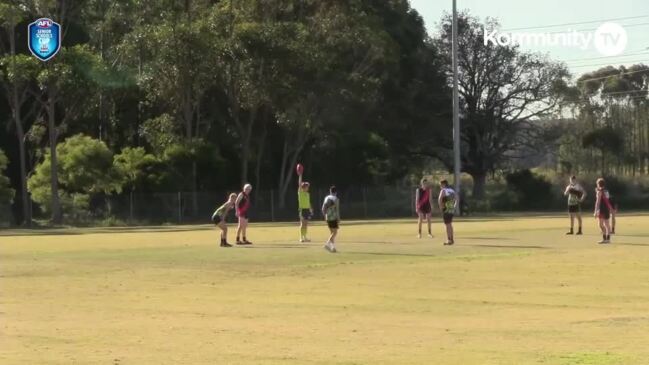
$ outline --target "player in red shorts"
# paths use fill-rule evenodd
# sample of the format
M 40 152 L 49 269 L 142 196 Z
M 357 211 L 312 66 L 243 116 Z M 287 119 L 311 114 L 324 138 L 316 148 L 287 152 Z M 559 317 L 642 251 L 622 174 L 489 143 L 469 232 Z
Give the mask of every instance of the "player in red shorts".
M 422 224 L 425 218 L 427 220 L 428 228 L 428 237 L 432 237 L 431 225 L 432 203 L 432 192 L 428 182 L 425 178 L 421 180 L 420 187 L 417 188 L 416 192 L 415 205 L 415 209 L 418 216 L 418 238 L 421 238 L 422 228 Z
M 594 216 L 598 219 L 599 226 L 602 232 L 603 239 L 597 243 L 606 244 L 610 243 L 610 239 L 611 229 L 609 221 L 613 208 L 609 200 L 609 194 L 605 187 L 605 181 L 602 177 L 596 180 L 596 199 Z
M 252 186 L 249 184 L 244 184 L 243 191 L 238 194 L 235 204 L 236 212 L 239 222 L 237 230 L 236 243 L 238 245 L 249 245 L 253 242 L 248 241 L 246 235 L 247 228 L 248 224 L 248 214 L 250 207 L 250 193 L 252 190 Z M 239 239 L 243 236 L 243 240 Z

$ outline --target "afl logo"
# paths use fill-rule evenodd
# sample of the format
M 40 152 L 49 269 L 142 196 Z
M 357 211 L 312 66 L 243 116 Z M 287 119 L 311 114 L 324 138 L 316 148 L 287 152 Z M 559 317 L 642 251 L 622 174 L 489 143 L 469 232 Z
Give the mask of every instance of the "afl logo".
M 37 21 L 37 26 L 40 28 L 49 28 L 52 26 L 53 22 L 52 20 L 48 19 L 41 19 Z
M 42 61 L 47 61 L 54 57 L 61 48 L 61 28 L 59 24 L 48 18 L 40 18 L 28 25 L 28 48 L 35 57 Z

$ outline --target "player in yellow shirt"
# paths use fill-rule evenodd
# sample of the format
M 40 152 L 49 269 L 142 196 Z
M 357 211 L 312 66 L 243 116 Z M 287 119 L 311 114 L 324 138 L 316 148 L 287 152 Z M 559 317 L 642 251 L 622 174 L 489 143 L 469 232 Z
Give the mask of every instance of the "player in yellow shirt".
M 310 188 L 310 183 L 303 181 L 303 171 L 298 170 L 298 188 L 297 192 L 298 196 L 298 209 L 300 220 L 300 242 L 311 242 L 307 237 L 307 233 L 309 220 L 313 218 L 313 209 L 311 204 L 309 188 Z

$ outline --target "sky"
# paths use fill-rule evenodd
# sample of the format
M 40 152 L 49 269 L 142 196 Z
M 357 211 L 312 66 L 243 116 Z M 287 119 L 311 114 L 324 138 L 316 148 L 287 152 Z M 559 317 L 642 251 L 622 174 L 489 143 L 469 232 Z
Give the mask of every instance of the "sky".
M 628 37 L 628 41 L 624 51 L 617 56 L 605 56 L 592 45 L 585 50 L 578 47 L 531 45 L 523 45 L 522 49 L 548 54 L 550 58 L 566 62 L 571 72 L 577 77 L 584 73 L 595 70 L 606 65 L 630 65 L 643 62 L 649 65 L 649 0 L 457 0 L 458 11 L 468 10 L 472 14 L 483 19 L 488 16 L 498 18 L 503 29 L 513 32 L 536 32 L 556 34 L 562 32 L 578 31 L 582 33 L 591 33 L 603 23 L 612 22 L 622 25 Z M 421 14 L 431 35 L 435 34 L 440 20 L 445 12 L 451 12 L 453 0 L 410 0 L 411 6 Z M 514 30 L 517 28 L 528 28 L 523 30 Z

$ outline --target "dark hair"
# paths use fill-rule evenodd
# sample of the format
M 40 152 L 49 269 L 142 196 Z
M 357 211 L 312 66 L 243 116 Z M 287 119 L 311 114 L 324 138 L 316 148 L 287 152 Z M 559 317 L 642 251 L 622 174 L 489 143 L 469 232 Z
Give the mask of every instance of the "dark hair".
M 575 180 L 576 178 L 575 174 L 574 176 L 573 174 L 570 178 L 570 179 Z
M 440 185 L 444 186 L 445 187 L 449 185 L 447 180 L 445 179 L 444 179 L 440 181 Z
M 601 188 L 604 188 L 605 186 L 605 182 L 604 178 L 598 178 L 596 182 L 596 185 Z
M 334 196 L 337 192 L 337 190 L 336 186 L 331 186 L 329 190 L 330 192 L 330 194 L 334 194 Z

